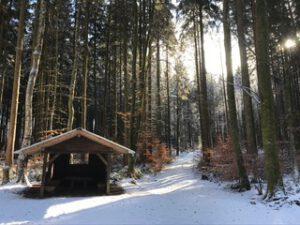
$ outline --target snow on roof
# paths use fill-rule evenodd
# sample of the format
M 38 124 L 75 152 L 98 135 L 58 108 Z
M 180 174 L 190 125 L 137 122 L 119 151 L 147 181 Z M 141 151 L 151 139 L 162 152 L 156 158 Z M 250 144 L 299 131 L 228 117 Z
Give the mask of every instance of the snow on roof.
M 84 137 L 95 143 L 105 146 L 114 150 L 119 153 L 124 154 L 132 154 L 136 153 L 132 150 L 124 146 L 110 140 L 98 135 L 91 132 L 85 129 L 81 128 L 77 128 L 77 129 L 72 130 L 57 136 L 51 137 L 47 139 L 29 146 L 23 148 L 15 152 L 15 154 L 19 154 L 22 153 L 26 155 L 32 155 L 42 151 L 42 149 L 58 144 L 71 139 L 75 137 Z

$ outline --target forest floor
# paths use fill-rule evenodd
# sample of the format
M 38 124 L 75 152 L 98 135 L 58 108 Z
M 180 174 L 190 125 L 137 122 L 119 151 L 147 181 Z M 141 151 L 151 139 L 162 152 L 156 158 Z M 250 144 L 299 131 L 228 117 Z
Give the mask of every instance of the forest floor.
M 68 198 L 58 197 L 43 199 L 25 199 L 17 193 L 25 187 L 19 185 L 8 185 L 0 187 L 0 224 L 20 224 L 24 223 L 37 224 L 299 224 L 300 219 L 299 208 L 296 204 L 289 204 L 269 203 L 261 200 L 254 189 L 243 193 L 233 193 L 224 183 L 220 184 L 201 180 L 199 174 L 194 166 L 195 152 L 184 153 L 157 175 L 148 175 L 137 181 L 136 185 L 127 180 L 122 180 L 122 185 L 125 189 L 126 193 L 116 196 L 72 197 Z

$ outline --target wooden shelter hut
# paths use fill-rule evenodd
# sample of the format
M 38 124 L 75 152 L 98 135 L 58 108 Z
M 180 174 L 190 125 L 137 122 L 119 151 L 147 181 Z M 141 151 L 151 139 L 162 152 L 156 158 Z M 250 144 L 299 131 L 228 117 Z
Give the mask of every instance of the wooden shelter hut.
M 100 136 L 81 128 L 78 128 L 62 134 L 42 141 L 21 149 L 15 152 L 17 154 L 22 154 L 26 157 L 37 154 L 42 154 L 43 156 L 42 178 L 40 190 L 40 196 L 43 197 L 46 190 L 53 190 L 54 192 L 57 187 L 63 187 L 70 189 L 77 185 L 79 185 L 81 189 L 92 187 L 100 189 L 100 187 L 105 190 L 108 195 L 110 192 L 110 176 L 112 164 L 112 156 L 118 154 L 134 154 L 134 151 L 112 141 Z

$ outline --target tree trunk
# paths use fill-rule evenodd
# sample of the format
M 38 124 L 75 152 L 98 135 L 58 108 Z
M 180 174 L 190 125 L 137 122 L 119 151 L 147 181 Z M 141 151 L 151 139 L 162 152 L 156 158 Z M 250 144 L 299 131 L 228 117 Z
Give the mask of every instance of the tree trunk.
M 198 44 L 197 37 L 198 37 L 197 33 L 196 24 L 195 16 L 194 15 L 193 27 L 194 45 L 195 50 L 194 54 L 195 60 L 195 67 L 197 88 L 197 97 L 198 109 L 200 117 L 200 126 L 201 124 L 201 105 L 200 88 L 200 78 L 199 69 L 199 65 Z M 204 159 L 204 162 L 208 161 L 206 160 L 208 159 Z M 206 154 L 205 157 L 207 156 Z M 203 155 L 204 157 L 204 154 Z
M 180 120 L 181 112 L 180 95 L 179 97 L 180 92 L 179 87 L 180 89 L 180 79 L 178 74 L 176 74 L 176 84 L 177 88 L 176 93 L 176 156 L 179 156 L 180 150 Z
M 246 172 L 244 165 L 242 153 L 240 146 L 239 140 L 239 136 L 237 120 L 236 107 L 235 101 L 234 82 L 232 68 L 231 42 L 230 26 L 229 17 L 229 0 L 223 0 L 223 11 L 224 41 L 226 61 L 227 77 L 227 93 L 229 112 L 230 130 L 230 134 L 232 139 L 234 151 L 235 152 L 238 169 L 240 180 L 240 190 L 250 190 L 250 184 Z
M 87 0 L 85 2 L 86 5 L 85 10 L 85 17 L 84 43 L 84 55 L 83 82 L 83 86 L 82 105 L 82 114 L 81 123 L 82 128 L 86 129 L 87 127 L 87 97 L 88 83 L 89 55 L 89 45 L 88 41 L 89 27 L 89 1 Z
M 72 130 L 73 126 L 74 116 L 74 108 L 73 104 L 75 95 L 76 84 L 77 78 L 78 55 L 78 51 L 79 45 L 78 47 L 79 35 L 79 24 L 80 4 L 80 0 L 77 1 L 75 5 L 75 25 L 74 44 L 74 56 L 73 60 L 71 76 L 71 80 L 69 86 L 68 106 L 68 115 L 67 130 Z
M 45 23 L 46 3 L 44 0 L 40 0 L 38 4 L 39 7 L 36 12 L 38 13 L 35 31 L 33 41 L 33 46 L 31 62 L 31 67 L 28 80 L 25 97 L 25 105 L 24 130 L 22 144 L 22 148 L 26 147 L 26 146 L 30 145 L 31 141 L 32 131 L 33 126 L 32 121 L 33 116 L 32 115 L 32 110 L 33 94 L 36 81 L 39 71 L 41 55 L 42 51 L 44 34 L 45 28 Z M 22 155 L 19 155 L 18 164 L 18 181 L 24 180 L 24 170 L 26 166 L 27 162 L 27 158 Z
M 159 37 L 157 37 L 156 44 L 156 131 L 158 138 L 161 138 L 161 125 L 161 105 L 160 86 L 160 41 Z
M 269 65 L 269 54 L 268 50 L 269 46 L 269 35 L 268 31 L 267 10 L 266 2 L 263 0 L 257 0 L 255 6 L 255 23 L 256 45 L 255 43 L 256 51 L 257 65 L 258 85 L 261 101 L 261 121 L 262 131 L 263 145 L 265 153 L 265 173 L 268 185 L 267 190 L 266 197 L 270 198 L 273 197 L 279 186 L 283 187 L 283 184 L 280 169 L 278 155 L 278 148 L 276 144 L 276 126 L 275 115 L 274 102 L 271 83 L 271 77 Z
M 40 62 L 42 50 L 45 27 L 45 22 L 46 4 L 45 0 L 39 0 L 39 8 L 37 11 L 38 15 L 37 17 L 38 21 L 36 22 L 37 26 L 33 42 L 33 46 L 31 62 L 31 67 L 27 85 L 26 93 L 25 98 L 25 121 L 23 139 L 22 143 L 22 147 L 26 147 L 26 146 L 30 145 L 31 138 L 32 134 L 32 107 L 33 93 L 36 81 L 37 76 L 39 71 Z
M 126 15 L 123 22 L 123 50 L 122 54 L 123 58 L 123 64 L 124 94 L 124 113 L 123 117 L 124 131 L 124 145 L 128 147 L 129 147 L 130 143 L 130 119 L 129 115 L 130 111 L 129 98 L 129 83 L 128 62 L 128 20 Z M 129 159 L 128 155 L 124 155 L 123 160 L 123 165 L 127 165 L 129 161 Z M 127 0 L 124 0 L 124 7 L 126 11 L 128 7 L 127 3 Z
M 134 4 L 133 14 L 134 20 L 134 25 L 133 23 L 134 28 L 133 33 L 132 54 L 132 91 L 131 95 L 132 99 L 131 111 L 130 120 L 130 146 L 135 152 L 136 150 L 136 145 L 135 141 L 136 139 L 135 120 L 136 115 L 135 114 L 136 109 L 137 85 L 137 80 L 136 82 L 137 76 L 137 53 L 138 45 L 137 47 L 138 37 L 138 14 L 137 1 L 135 1 Z M 130 176 L 134 176 L 135 164 L 135 160 L 136 160 L 135 156 L 130 156 L 128 171 Z
M 286 127 L 288 139 L 289 155 L 289 161 L 292 167 L 293 171 L 293 175 L 295 183 L 299 183 L 299 170 L 297 160 L 297 154 L 295 142 L 295 135 L 297 116 L 297 112 L 294 110 L 292 98 L 293 98 L 292 92 L 292 84 L 290 71 L 288 71 L 284 62 L 283 63 L 283 70 L 284 86 L 283 90 L 284 100 L 284 104 L 285 112 L 287 120 L 286 122 L 287 126 Z
M 54 75 L 53 94 L 53 98 L 51 106 L 50 113 L 49 130 L 53 130 L 54 124 L 54 118 L 57 105 L 57 92 L 59 76 L 60 76 L 59 73 L 59 7 L 58 3 L 55 7 L 55 67 L 54 65 L 55 70 Z
M 200 53 L 199 57 L 200 63 L 200 91 L 201 113 L 201 117 L 200 115 L 201 123 L 201 135 L 203 152 L 203 156 L 204 162 L 209 164 L 210 162 L 210 158 L 209 149 L 210 149 L 212 145 L 210 136 L 211 134 L 210 120 L 208 104 L 207 89 L 206 77 L 205 56 L 204 45 L 203 14 L 203 10 L 201 4 L 199 8 L 200 30 Z
M 246 141 L 247 151 L 253 156 L 251 157 L 252 163 L 252 170 L 255 180 L 257 177 L 257 146 L 255 132 L 254 124 L 254 120 L 251 96 L 248 93 L 251 88 L 250 83 L 248 65 L 248 60 L 247 56 L 246 45 L 245 32 L 246 32 L 244 20 L 245 13 L 244 12 L 244 0 L 236 0 L 237 16 L 236 14 L 237 24 L 238 40 L 240 55 L 242 82 L 243 88 L 247 89 L 243 93 L 243 100 L 245 121 Z
M 109 92 L 109 88 L 110 78 L 109 80 L 110 74 L 110 56 L 109 54 L 111 46 L 111 10 L 110 5 L 107 10 L 108 10 L 107 28 L 106 43 L 106 53 L 105 66 L 104 85 L 104 94 L 103 98 L 104 100 L 102 108 L 103 108 L 102 125 L 102 132 L 104 136 L 107 136 L 108 134 L 107 122 L 108 118 L 108 114 L 109 96 L 110 96 Z
M 127 17 L 125 17 L 124 24 L 123 33 L 124 31 L 123 48 L 123 62 L 124 90 L 124 136 L 124 140 L 125 146 L 129 146 L 129 141 L 130 143 L 129 136 L 129 129 L 128 125 L 129 123 L 128 118 L 128 114 L 130 109 L 129 104 L 129 91 L 128 72 L 128 30 L 128 24 Z M 125 9 L 127 9 L 127 1 L 125 0 Z M 125 158 L 124 162 L 126 160 Z
M 245 17 L 244 8 L 244 0 L 236 0 L 237 14 L 237 21 L 238 41 L 240 54 L 241 66 L 242 82 L 243 88 L 250 89 L 250 84 L 248 66 L 245 35 L 244 15 Z M 245 120 L 246 138 L 247 148 L 248 152 L 252 154 L 256 159 L 257 151 L 256 140 L 255 136 L 254 125 L 254 120 L 253 113 L 251 96 L 245 92 L 243 92 L 243 98 L 244 108 Z
M 171 120 L 170 103 L 170 95 L 169 78 L 169 47 L 167 43 L 166 48 L 166 69 L 165 76 L 166 82 L 167 100 L 167 120 L 166 124 L 167 124 L 166 128 L 167 128 L 166 133 L 166 137 L 167 147 L 168 145 L 170 155 L 172 155 L 171 146 Z
M 19 2 L 20 6 L 20 10 L 18 30 L 18 35 L 16 51 L 16 55 L 14 71 L 13 91 L 12 95 L 11 106 L 10 116 L 7 135 L 6 158 L 5 163 L 6 161 L 6 168 L 3 170 L 5 174 L 3 177 L 3 183 L 7 183 L 10 179 L 9 174 L 11 167 L 13 164 L 13 159 L 16 134 L 16 130 L 18 113 L 18 103 L 19 97 L 20 81 L 21 75 L 22 59 L 24 43 L 24 32 L 25 22 L 26 0 L 20 0 Z
M 152 126 L 152 42 L 149 46 L 148 66 L 148 75 L 147 79 L 148 83 L 147 85 L 148 87 L 147 98 L 147 127 L 149 132 L 151 133 L 152 129 L 151 130 Z

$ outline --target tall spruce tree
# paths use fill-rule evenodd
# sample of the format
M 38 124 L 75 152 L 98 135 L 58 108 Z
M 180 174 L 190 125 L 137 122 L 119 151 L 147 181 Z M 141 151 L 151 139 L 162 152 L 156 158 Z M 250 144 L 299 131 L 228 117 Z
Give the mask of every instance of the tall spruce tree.
M 268 28 L 267 9 L 266 2 L 262 0 L 257 0 L 255 6 L 255 14 L 256 20 L 255 27 L 256 41 L 255 46 L 257 62 L 257 69 L 258 83 L 259 91 L 261 99 L 261 120 L 263 144 L 265 155 L 265 172 L 268 185 L 267 187 L 266 198 L 270 198 L 274 196 L 279 187 L 283 186 L 280 169 L 279 163 L 278 152 L 278 147 L 276 143 L 276 130 L 274 110 L 274 102 L 271 83 L 270 65 L 269 52 L 269 37 Z
M 223 20 L 224 38 L 225 54 L 226 58 L 227 80 L 227 97 L 229 114 L 230 130 L 230 134 L 232 141 L 237 163 L 240 181 L 240 190 L 250 190 L 250 185 L 245 168 L 244 163 L 242 152 L 240 146 L 237 119 L 235 97 L 234 82 L 232 68 L 232 61 L 231 36 L 230 25 L 229 12 L 230 8 L 229 4 L 229 0 L 223 0 Z

